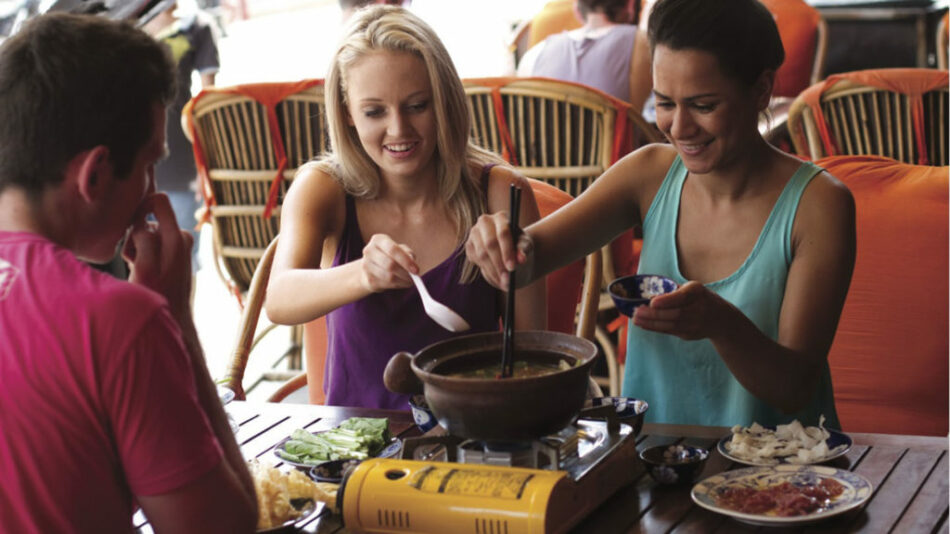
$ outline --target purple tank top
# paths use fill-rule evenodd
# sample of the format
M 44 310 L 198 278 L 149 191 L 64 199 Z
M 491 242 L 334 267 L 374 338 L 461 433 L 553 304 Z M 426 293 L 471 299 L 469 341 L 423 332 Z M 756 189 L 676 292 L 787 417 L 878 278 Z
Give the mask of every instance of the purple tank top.
M 409 397 L 388 391 L 383 384 L 383 371 L 390 358 L 397 352 L 406 351 L 413 354 L 430 344 L 460 335 L 499 330 L 500 310 L 497 291 L 479 275 L 473 282 L 466 284 L 459 283 L 461 269 L 465 258 L 464 247 L 458 247 L 447 259 L 421 276 L 432 297 L 458 312 L 472 326 L 470 331 L 458 334 L 446 331 L 425 314 L 419 295 L 414 288 L 387 290 L 338 308 L 327 315 L 328 350 L 324 384 L 327 404 L 332 405 L 406 410 Z M 365 244 L 358 224 L 354 198 L 347 194 L 345 224 L 333 266 L 341 265 L 360 258 Z M 483 191 L 487 191 L 488 165 L 482 172 Z
M 579 40 L 572 39 L 566 31 L 547 38 L 532 71 L 532 76 L 540 76 L 575 82 L 594 87 L 623 101 L 628 101 L 630 64 L 637 27 L 632 25 L 617 25 L 605 34 L 595 39 L 587 38 Z

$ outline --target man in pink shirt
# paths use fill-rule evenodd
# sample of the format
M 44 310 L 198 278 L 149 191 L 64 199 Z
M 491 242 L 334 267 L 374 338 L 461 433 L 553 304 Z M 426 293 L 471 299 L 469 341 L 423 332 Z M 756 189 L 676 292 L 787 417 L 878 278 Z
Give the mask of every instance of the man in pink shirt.
M 133 510 L 140 505 L 157 532 L 252 532 L 256 524 L 256 500 L 252 482 L 205 365 L 189 307 L 191 235 L 179 229 L 167 197 L 154 191 L 154 165 L 165 153 L 165 106 L 173 96 L 174 66 L 159 43 L 133 27 L 94 16 L 57 14 L 37 17 L 0 48 L 0 532 L 131 532 Z M 111 259 L 121 238 L 128 234 L 124 256 L 131 270 L 128 283 L 94 270 L 77 258 L 100 263 Z

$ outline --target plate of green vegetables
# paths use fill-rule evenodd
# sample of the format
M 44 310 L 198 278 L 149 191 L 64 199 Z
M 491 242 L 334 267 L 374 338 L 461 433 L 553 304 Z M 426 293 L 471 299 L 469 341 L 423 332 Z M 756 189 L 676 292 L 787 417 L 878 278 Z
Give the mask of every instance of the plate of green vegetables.
M 332 429 L 313 433 L 303 429 L 295 429 L 290 436 L 278 443 L 274 450 L 275 455 L 284 462 L 300 468 L 309 469 L 316 465 L 330 460 L 347 459 L 361 460 L 373 457 L 391 457 L 397 455 L 402 447 L 400 441 L 390 436 L 388 418 L 370 418 L 354 417 L 345 420 Z

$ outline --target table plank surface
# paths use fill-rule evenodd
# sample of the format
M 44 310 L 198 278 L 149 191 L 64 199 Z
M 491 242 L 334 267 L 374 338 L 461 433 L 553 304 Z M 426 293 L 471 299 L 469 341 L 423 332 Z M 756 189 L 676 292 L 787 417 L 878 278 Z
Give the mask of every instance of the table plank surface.
M 612 496 L 571 532 L 578 534 L 595 533 L 729 533 L 756 532 L 772 534 L 839 533 L 847 532 L 946 533 L 948 529 L 948 439 L 941 437 L 849 433 L 854 443 L 850 452 L 826 465 L 859 473 L 873 484 L 874 490 L 870 501 L 862 508 L 816 525 L 779 528 L 747 525 L 699 507 L 692 502 L 689 487 L 662 487 L 657 485 L 638 461 L 633 467 L 636 471 L 632 482 Z M 282 469 L 293 468 L 283 463 L 270 451 L 296 428 L 318 431 L 331 428 L 350 416 L 388 417 L 392 434 L 401 438 L 420 435 L 409 412 L 303 405 L 256 403 L 234 401 L 225 408 L 240 426 L 236 436 L 246 458 L 266 458 Z M 679 443 L 702 446 L 710 450 L 710 455 L 700 479 L 742 466 L 720 455 L 716 449 L 717 441 L 729 433 L 729 428 L 682 425 L 646 424 L 637 440 L 638 451 L 653 445 Z M 339 517 L 324 509 L 300 526 L 303 532 L 325 534 L 347 534 Z M 140 532 L 152 532 L 146 524 L 141 526 Z M 138 514 L 137 526 L 145 520 Z

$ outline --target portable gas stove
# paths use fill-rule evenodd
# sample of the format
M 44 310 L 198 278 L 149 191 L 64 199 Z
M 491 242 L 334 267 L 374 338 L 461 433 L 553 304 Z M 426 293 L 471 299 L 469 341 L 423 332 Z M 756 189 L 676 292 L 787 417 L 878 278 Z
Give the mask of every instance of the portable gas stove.
M 481 442 L 445 435 L 426 436 L 404 440 L 402 459 L 370 459 L 361 463 L 345 477 L 339 490 L 338 501 L 345 527 L 354 532 L 393 532 L 503 534 L 563 532 L 577 524 L 617 490 L 633 481 L 637 459 L 636 442 L 631 426 L 617 422 L 612 411 L 598 411 L 606 420 L 582 418 L 555 434 L 527 442 Z

